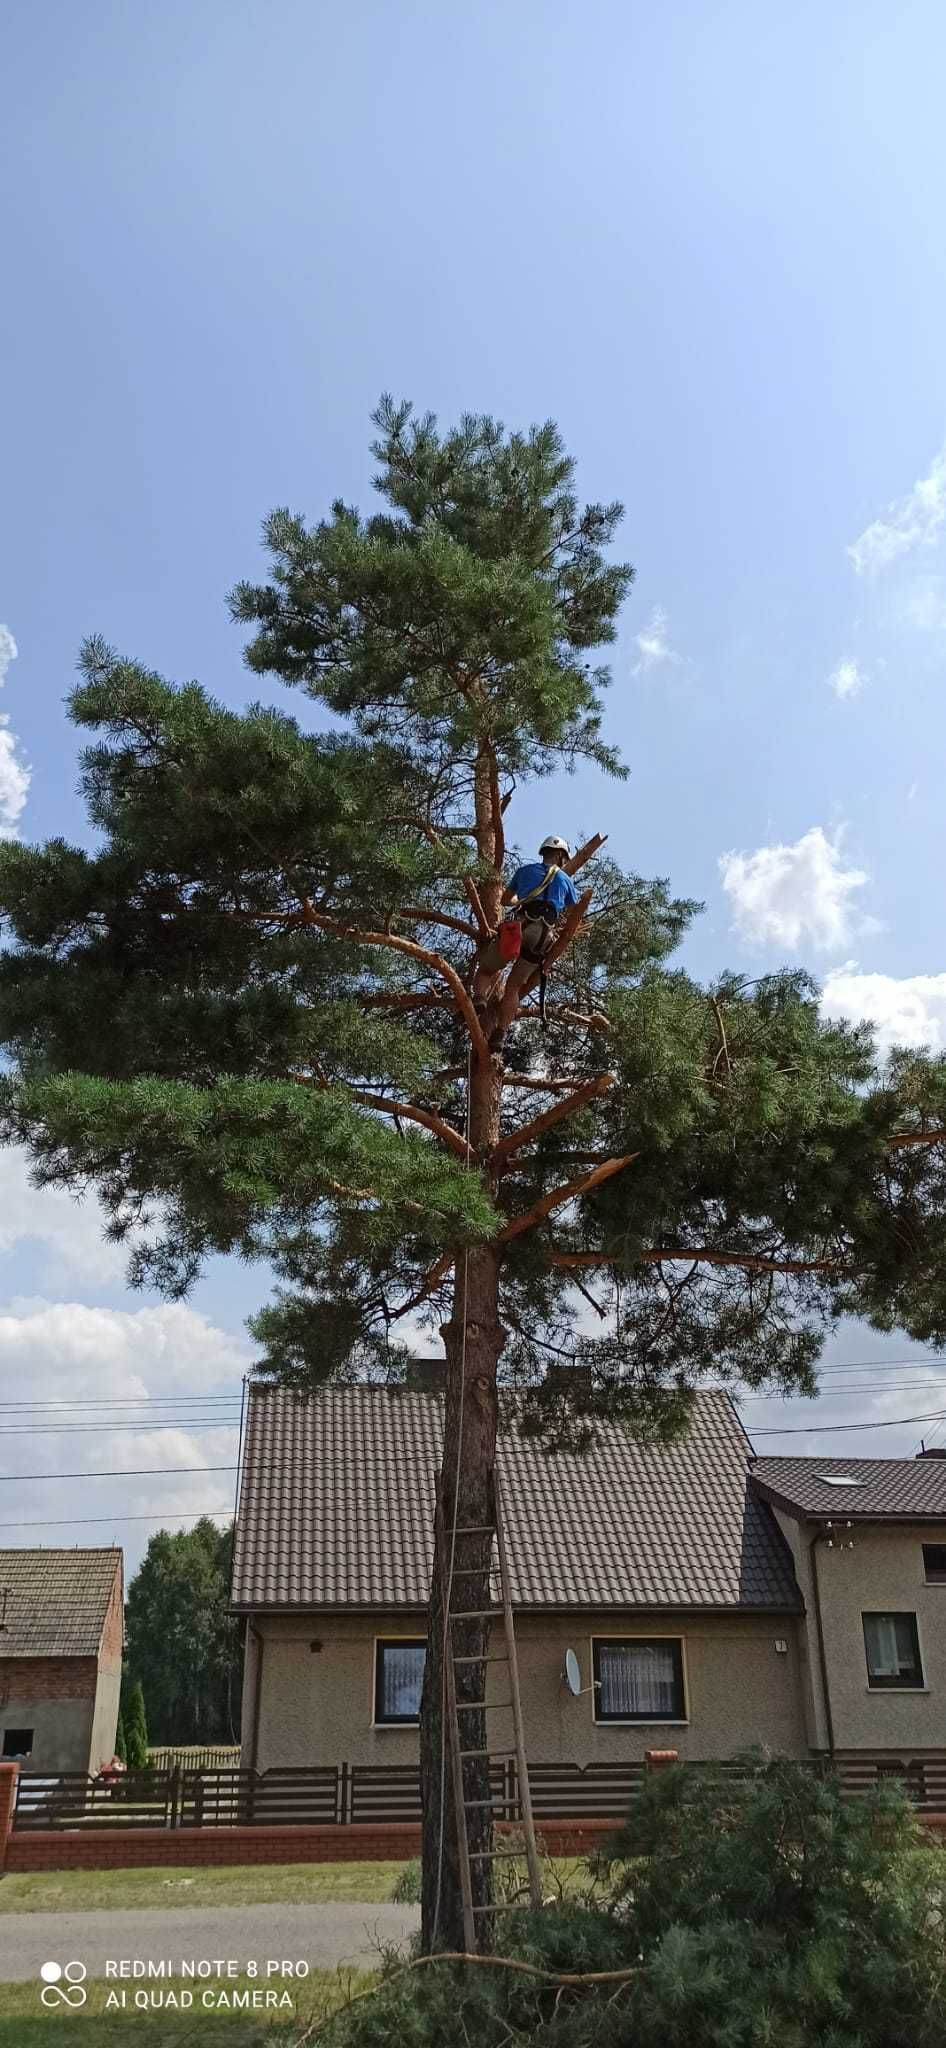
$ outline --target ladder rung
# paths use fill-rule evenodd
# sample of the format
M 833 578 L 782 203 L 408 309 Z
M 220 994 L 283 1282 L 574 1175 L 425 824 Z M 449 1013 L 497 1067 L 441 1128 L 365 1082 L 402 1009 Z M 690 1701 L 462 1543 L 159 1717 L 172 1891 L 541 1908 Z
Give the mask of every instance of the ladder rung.
M 487 1799 L 463 1800 L 464 1807 L 471 1810 L 476 1808 L 493 1807 L 497 1802 L 501 1807 L 517 1802 L 518 1795 L 511 1801 L 501 1789 Z M 503 1814 L 498 1818 L 507 1818 Z
M 485 1851 L 468 1851 L 469 1860 L 503 1860 L 507 1859 L 523 1861 L 525 1853 L 522 1849 L 496 1849 Z
M 493 1749 L 476 1749 L 474 1750 L 462 1750 L 458 1753 L 462 1759 L 491 1757 L 496 1758 L 515 1757 L 518 1752 L 514 1749 L 497 1750 Z
M 484 1526 L 468 1525 L 458 1528 L 453 1532 L 457 1535 L 485 1535 L 496 1536 L 495 1525 Z
M 455 1578 L 460 1576 L 495 1575 L 495 1568 L 492 1564 L 488 1563 L 474 1567 L 456 1567 L 451 1575 Z
M 453 1653 L 453 1660 L 455 1664 L 501 1664 L 508 1664 L 508 1652 L 494 1655 L 481 1655 L 477 1653 L 467 1654 Z
M 509 1709 L 514 1705 L 510 1699 L 497 1701 L 489 1700 L 474 1702 L 456 1702 L 456 1711 L 492 1711 L 502 1709 Z
M 502 1607 L 493 1607 L 485 1610 L 449 1611 L 447 1618 L 449 1622 L 471 1619 L 495 1618 L 501 1616 L 503 1612 Z

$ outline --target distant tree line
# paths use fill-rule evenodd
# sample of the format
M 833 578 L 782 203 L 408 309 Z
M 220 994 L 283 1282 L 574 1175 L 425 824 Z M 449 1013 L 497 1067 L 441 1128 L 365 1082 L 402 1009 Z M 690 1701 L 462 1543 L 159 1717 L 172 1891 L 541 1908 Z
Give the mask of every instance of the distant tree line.
M 126 1647 L 120 1730 L 129 1766 L 139 1762 L 138 1751 L 148 1745 L 217 1743 L 239 1741 L 243 1650 L 241 1625 L 227 1614 L 233 1534 L 232 1524 L 223 1531 L 207 1516 L 189 1530 L 161 1531 L 151 1538 L 144 1558 L 129 1587 L 126 1610 Z

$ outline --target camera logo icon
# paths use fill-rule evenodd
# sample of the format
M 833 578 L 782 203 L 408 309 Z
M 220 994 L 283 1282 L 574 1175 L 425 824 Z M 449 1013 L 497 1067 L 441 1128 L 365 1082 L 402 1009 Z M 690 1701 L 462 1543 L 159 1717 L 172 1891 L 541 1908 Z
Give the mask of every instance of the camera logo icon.
M 63 1965 L 53 1959 L 42 1964 L 40 1971 L 43 1987 L 40 1995 L 42 2004 L 49 2009 L 62 2005 L 73 2010 L 80 2010 L 85 2004 L 88 1997 L 83 1983 L 87 1975 L 86 1967 L 81 1961 L 73 1960 Z

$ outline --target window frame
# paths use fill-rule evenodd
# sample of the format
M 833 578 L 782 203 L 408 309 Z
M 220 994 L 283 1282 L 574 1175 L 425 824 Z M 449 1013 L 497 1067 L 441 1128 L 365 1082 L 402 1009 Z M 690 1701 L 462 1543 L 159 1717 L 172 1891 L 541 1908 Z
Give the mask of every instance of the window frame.
M 919 1626 L 919 1617 L 915 1610 L 862 1610 L 861 1617 L 868 1691 L 879 1693 L 895 1692 L 902 1693 L 916 1693 L 927 1691 L 925 1668 Z M 866 1623 L 874 1619 L 884 1619 L 909 1622 L 912 1626 L 918 1676 L 916 1680 L 906 1679 L 899 1673 L 893 1677 L 872 1674 Z
M 35 1745 L 36 1726 L 30 1728 L 4 1727 L 0 1739 L 3 1761 L 21 1761 L 32 1756 Z M 22 1735 L 29 1737 L 28 1746 L 15 1749 L 6 1747 L 12 1737 Z
M 418 1728 L 420 1723 L 420 1711 L 415 1715 L 384 1714 L 383 1709 L 383 1660 L 385 1651 L 412 1648 L 421 1648 L 426 1653 L 428 1645 L 426 1637 L 412 1634 L 408 1636 L 376 1636 L 373 1640 L 372 1675 L 372 1726 L 379 1728 Z
M 924 1583 L 931 1586 L 946 1585 L 946 1543 L 923 1543 L 921 1546 L 923 1563 Z M 936 1576 L 931 1577 L 928 1562 L 928 1554 L 935 1551 L 942 1557 L 943 1563 Z
M 685 1636 L 663 1632 L 631 1635 L 592 1635 L 591 1642 L 593 1717 L 595 1724 L 602 1727 L 637 1726 L 684 1726 L 689 1724 L 689 1709 Z M 671 1648 L 674 1656 L 676 1695 L 673 1712 L 663 1715 L 653 1712 L 638 1715 L 614 1714 L 602 1711 L 600 1705 L 601 1682 L 599 1653 L 601 1648 L 633 1648 L 637 1646 Z

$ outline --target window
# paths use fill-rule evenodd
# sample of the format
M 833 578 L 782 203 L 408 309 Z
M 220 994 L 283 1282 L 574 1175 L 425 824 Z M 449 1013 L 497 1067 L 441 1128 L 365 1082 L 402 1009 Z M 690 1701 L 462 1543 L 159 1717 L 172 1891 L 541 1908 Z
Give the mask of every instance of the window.
M 399 1638 L 376 1641 L 374 1718 L 376 1724 L 416 1723 L 419 1719 L 426 1650 L 426 1641 Z
M 922 1545 L 925 1579 L 928 1584 L 946 1584 L 946 1545 L 926 1544 Z
M 916 1616 L 912 1613 L 864 1613 L 863 1622 L 869 1686 L 873 1689 L 921 1689 L 924 1683 L 920 1654 Z
M 34 1733 L 33 1728 L 10 1728 L 3 1731 L 2 1755 L 4 1759 L 15 1760 L 27 1758 L 32 1752 Z
M 675 1721 L 685 1719 L 682 1644 L 681 1639 L 660 1637 L 653 1639 L 593 1640 L 593 1659 L 595 1690 L 595 1718 L 599 1721 Z

